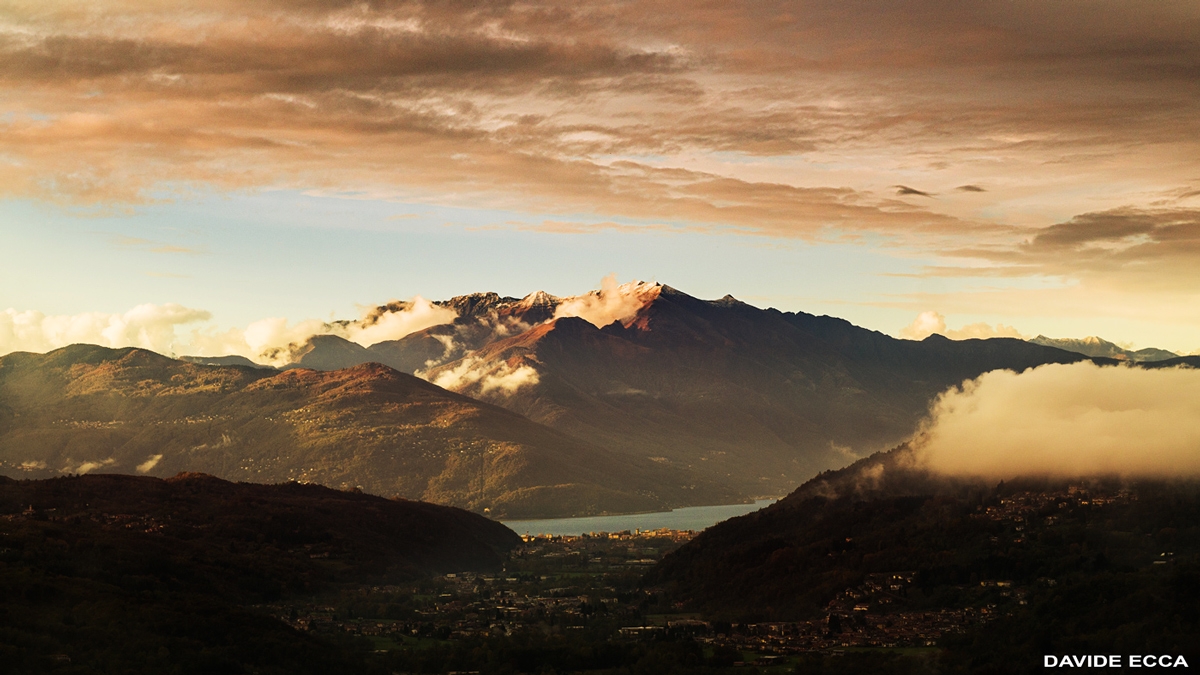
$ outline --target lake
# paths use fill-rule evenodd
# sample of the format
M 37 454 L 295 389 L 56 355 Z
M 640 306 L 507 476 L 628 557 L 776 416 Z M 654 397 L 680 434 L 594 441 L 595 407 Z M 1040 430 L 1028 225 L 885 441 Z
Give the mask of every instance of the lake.
M 500 521 L 518 534 L 578 535 L 593 532 L 613 532 L 667 528 L 677 530 L 702 530 L 721 521 L 755 511 L 775 502 L 777 498 L 757 500 L 755 503 L 680 508 L 671 511 L 609 516 L 599 516 L 553 519 Z

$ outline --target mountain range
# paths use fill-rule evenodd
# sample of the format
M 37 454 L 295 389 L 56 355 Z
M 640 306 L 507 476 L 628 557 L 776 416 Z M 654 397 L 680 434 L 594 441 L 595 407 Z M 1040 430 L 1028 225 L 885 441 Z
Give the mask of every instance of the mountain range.
M 831 317 L 758 308 L 729 297 L 706 302 L 662 284 L 635 283 L 568 299 L 539 292 L 520 299 L 482 292 L 437 303 L 457 314 L 453 321 L 365 347 L 335 335 L 318 335 L 288 350 L 293 362 L 280 373 L 234 357 L 184 357 L 180 361 L 140 350 L 74 346 L 43 355 L 15 353 L 0 358 L 0 474 L 35 477 L 108 470 L 164 476 L 188 469 L 256 482 L 308 481 L 448 504 L 509 518 L 616 513 L 731 502 L 788 492 L 820 471 L 836 468 L 910 437 L 939 393 L 988 371 L 1086 360 L 1082 354 L 1008 338 L 954 341 L 935 335 L 921 341 L 901 340 Z M 1192 362 L 1185 358 L 1154 362 L 1154 367 Z M 378 308 L 376 314 L 406 309 L 399 303 Z
M 662 284 L 635 283 L 580 298 L 559 298 L 540 292 L 518 299 L 486 293 L 457 297 L 443 304 L 459 313 L 455 321 L 365 348 L 335 336 L 317 336 L 298 349 L 297 367 L 335 368 L 375 360 L 454 391 L 517 412 L 538 423 L 619 454 L 686 471 L 731 487 L 745 497 L 785 493 L 814 474 L 898 443 L 911 435 L 938 392 L 998 367 L 1019 370 L 1046 363 L 1068 363 L 1086 358 L 1078 354 L 1013 339 L 951 341 L 937 335 L 920 342 L 896 339 L 831 317 L 758 308 L 729 297 L 707 302 Z
M 509 411 L 463 396 L 376 363 L 334 371 L 295 369 L 282 372 L 249 367 L 196 365 L 142 350 L 77 345 L 42 355 L 17 352 L 0 358 L 0 468 L 5 474 L 37 478 L 74 473 L 113 472 L 169 476 L 181 471 L 200 471 L 235 480 L 269 483 L 290 481 L 313 482 L 466 507 L 500 517 L 541 516 L 662 509 L 703 499 L 736 500 L 729 489 L 703 483 L 647 460 L 632 460 L 540 425 Z
M 1028 341 L 1036 344 L 1053 347 L 1094 357 L 1100 357 L 1135 362 L 1155 362 L 1176 359 L 1181 356 L 1171 351 L 1155 348 L 1147 348 L 1136 350 L 1127 349 L 1109 341 L 1093 336 L 1080 339 L 1065 338 L 1061 340 L 1040 335 Z

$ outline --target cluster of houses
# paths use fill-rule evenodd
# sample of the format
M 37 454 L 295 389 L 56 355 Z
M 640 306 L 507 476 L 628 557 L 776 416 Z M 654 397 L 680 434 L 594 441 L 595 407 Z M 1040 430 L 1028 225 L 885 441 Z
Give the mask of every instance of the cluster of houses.
M 504 572 L 498 574 L 452 573 L 409 586 L 381 586 L 361 590 L 361 595 L 385 605 L 389 599 L 398 599 L 404 608 L 396 618 L 364 618 L 336 604 L 299 606 L 279 605 L 268 608 L 273 614 L 301 630 L 320 632 L 345 632 L 380 639 L 379 644 L 395 645 L 414 638 L 454 639 L 481 636 L 507 635 L 527 629 L 548 630 L 577 630 L 592 626 L 637 622 L 652 594 L 635 588 L 641 569 L 657 562 L 662 555 L 690 539 L 695 532 L 660 529 L 574 535 L 525 535 L 524 545 L 512 553 Z

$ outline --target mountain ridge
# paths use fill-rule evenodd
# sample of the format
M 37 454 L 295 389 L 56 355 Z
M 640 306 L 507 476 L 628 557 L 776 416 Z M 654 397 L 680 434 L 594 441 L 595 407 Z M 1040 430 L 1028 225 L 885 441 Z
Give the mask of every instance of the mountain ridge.
M 194 365 L 142 350 L 76 346 L 41 355 L 18 353 L 0 357 L 0 471 L 32 477 L 105 470 L 169 475 L 182 470 L 198 470 L 226 477 L 263 482 L 302 480 L 452 504 L 508 517 L 570 515 L 669 508 L 698 498 L 678 485 L 698 483 L 653 462 L 629 460 L 533 422 L 516 413 L 448 391 L 426 381 L 373 362 L 333 372 L 299 368 L 278 372 L 247 367 Z M 733 496 L 718 486 L 708 486 L 711 500 L 724 501 Z
M 46 456 L 24 456 L 0 433 L 0 469 L 20 473 L 109 469 L 120 464 L 126 470 L 171 471 L 196 468 L 239 479 L 310 480 L 450 503 L 505 516 L 637 511 L 785 494 L 814 475 L 902 442 L 916 430 L 937 395 L 993 369 L 1023 370 L 1045 364 L 1090 360 L 1085 355 L 1009 338 L 954 341 L 936 334 L 921 341 L 900 340 L 835 317 L 757 308 L 728 295 L 708 302 L 663 284 L 632 283 L 565 299 L 537 291 L 519 299 L 485 292 L 437 301 L 459 313 L 455 320 L 366 348 L 336 335 L 318 335 L 293 352 L 298 360 L 282 373 L 239 366 L 205 366 L 119 382 L 103 376 L 112 367 L 136 372 L 135 362 L 89 367 L 55 363 L 63 354 L 47 355 L 45 365 L 61 370 L 79 367 L 58 404 L 69 405 L 76 389 L 111 390 L 128 401 L 108 407 L 130 412 L 153 396 L 190 396 L 199 407 L 233 405 L 238 415 L 204 423 L 207 434 L 199 434 L 163 403 L 147 428 L 80 428 L 130 419 L 76 417 L 67 405 L 60 419 L 73 433 L 51 418 L 22 433 L 44 445 Z M 94 447 L 85 458 L 79 449 L 90 443 L 111 443 L 125 455 Z M 1153 368 L 1195 363 L 1185 358 L 1139 364 Z M 408 307 L 399 303 L 373 309 L 370 318 Z M 6 399 L 0 395 L 0 432 L 4 425 Z M 261 446 L 256 455 L 245 450 L 250 440 Z M 166 452 L 151 448 L 168 438 Z
M 1036 344 L 1059 348 L 1088 356 L 1109 358 L 1134 362 L 1154 362 L 1172 360 L 1182 356 L 1173 352 L 1157 348 L 1145 348 L 1137 350 L 1127 349 L 1109 341 L 1093 336 L 1078 339 L 1070 338 L 1050 338 L 1043 335 L 1039 335 L 1027 341 Z
M 658 458 L 737 485 L 746 494 L 784 493 L 818 471 L 844 464 L 848 458 L 897 443 L 913 431 L 934 397 L 945 389 L 998 367 L 1021 370 L 1046 363 L 1070 363 L 1086 357 L 1056 349 L 1005 339 L 953 342 L 937 336 L 920 342 L 898 340 L 835 318 L 760 309 L 728 297 L 717 301 L 700 300 L 668 286 L 658 286 L 656 296 L 631 315 L 598 328 L 578 319 L 557 318 L 524 334 L 501 338 L 461 358 L 431 367 L 423 376 L 457 391 L 510 408 L 562 431 L 631 454 Z M 528 368 L 538 374 L 537 381 L 516 389 L 483 391 L 477 381 L 457 381 L 450 375 L 465 369 L 484 370 L 501 366 Z
M 1200 564 L 1200 530 L 1193 519 L 1200 513 L 1200 482 L 1194 480 L 1128 479 L 1112 476 L 1083 476 L 1070 479 L 1033 476 L 1002 481 L 938 475 L 922 466 L 904 445 L 814 477 L 782 499 L 758 511 L 716 524 L 665 558 L 644 578 L 648 587 L 656 587 L 692 610 L 715 612 L 731 620 L 795 620 L 827 614 L 837 592 L 860 585 L 865 574 L 904 573 L 930 587 L 947 584 L 979 588 L 979 579 L 1016 579 L 1024 584 L 1077 572 L 1086 576 L 1107 570 L 1079 554 L 1083 540 L 1092 545 L 1090 556 L 1103 562 L 1107 556 L 1150 573 L 1162 550 L 1174 550 Z M 938 596 L 927 588 L 923 607 L 929 608 Z M 1055 524 L 1070 517 L 1074 529 L 1055 529 Z M 1108 518 L 1133 518 L 1115 530 Z M 1115 516 L 1089 509 L 1118 506 Z M 1097 532 L 1086 538 L 1079 535 L 1085 525 Z

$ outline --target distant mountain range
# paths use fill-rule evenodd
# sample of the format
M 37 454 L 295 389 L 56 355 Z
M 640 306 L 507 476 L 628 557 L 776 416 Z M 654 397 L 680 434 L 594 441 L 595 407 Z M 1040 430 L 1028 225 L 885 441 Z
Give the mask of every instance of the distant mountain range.
M 636 511 L 736 501 L 788 492 L 815 474 L 901 442 L 912 435 L 936 394 L 988 371 L 1086 360 L 1080 353 L 1009 338 L 954 341 L 935 335 L 921 341 L 900 340 L 832 317 L 757 308 L 729 297 L 707 302 L 661 284 L 640 283 L 567 299 L 538 292 L 521 299 L 480 292 L 437 303 L 456 312 L 454 321 L 366 347 L 333 335 L 319 335 L 289 349 L 292 361 L 283 372 L 256 367 L 241 357 L 185 357 L 179 361 L 138 350 L 75 346 L 44 355 L 13 354 L 0 358 L 0 474 L 35 477 L 104 470 L 167 476 L 183 470 L 198 470 L 231 479 L 267 482 L 298 480 L 434 501 L 510 518 Z M 1156 367 L 1193 362 L 1194 357 L 1153 362 Z
M 623 286 L 619 297 L 558 298 L 539 292 L 520 299 L 485 293 L 457 297 L 441 304 L 458 312 L 456 321 L 365 348 L 335 336 L 318 336 L 297 349 L 296 367 L 337 368 L 374 360 L 477 399 L 502 406 L 573 437 L 627 456 L 691 472 L 750 496 L 785 493 L 818 471 L 844 465 L 858 456 L 897 444 L 913 432 L 936 393 L 997 367 L 1020 370 L 1045 363 L 1066 363 L 1086 358 L 1078 354 L 1012 339 L 952 341 L 936 335 L 920 342 L 900 340 L 830 317 L 757 308 L 728 296 L 714 301 L 700 300 L 663 284 L 642 283 Z M 594 305 L 628 302 L 628 313 L 602 327 L 562 310 L 591 301 Z
M 1040 335 L 1028 341 L 1036 344 L 1057 348 L 1093 357 L 1098 357 L 1139 362 L 1145 362 L 1164 361 L 1179 358 L 1178 354 L 1166 350 L 1155 348 L 1146 348 L 1138 350 L 1131 350 L 1123 348 L 1116 344 L 1094 336 L 1080 339 L 1055 339 Z

